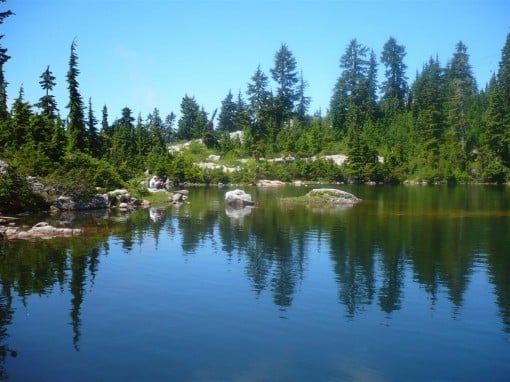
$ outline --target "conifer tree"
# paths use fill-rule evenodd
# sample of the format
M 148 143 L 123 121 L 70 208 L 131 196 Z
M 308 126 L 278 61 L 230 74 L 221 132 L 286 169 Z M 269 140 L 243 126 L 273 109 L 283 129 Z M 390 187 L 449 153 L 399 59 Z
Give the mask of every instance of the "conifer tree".
M 7 48 L 4 48 L 0 43 L 0 121 L 4 121 L 8 118 L 7 99 L 7 83 L 4 76 L 4 66 L 6 62 L 11 58 L 7 53 Z M 0 25 L 3 24 L 4 20 L 8 17 L 14 14 L 12 11 L 8 10 L 6 11 L 0 12 Z M 0 0 L 0 2 L 5 2 L 5 0 Z M 0 40 L 4 36 L 0 35 Z
M 417 77 L 412 87 L 412 111 L 418 136 L 422 161 L 420 165 L 421 167 L 437 168 L 439 150 L 442 143 L 444 128 L 443 101 L 443 82 L 442 71 L 438 59 L 430 58 L 420 74 Z
M 377 90 L 378 86 L 377 81 L 377 61 L 376 56 L 373 50 L 371 50 L 370 55 L 368 66 L 367 79 L 366 85 L 367 89 L 366 108 L 366 120 L 374 123 L 377 118 L 378 114 L 377 97 Z
M 368 48 L 358 43 L 356 39 L 352 39 L 340 61 L 341 75 L 338 79 L 334 89 L 332 98 L 330 104 L 330 114 L 333 126 L 339 132 L 341 136 L 345 134 L 349 128 L 355 128 L 361 130 L 369 115 L 370 95 L 370 83 L 369 78 L 370 62 L 367 57 L 368 53 Z
M 233 99 L 233 95 L 230 89 L 229 92 L 222 102 L 219 116 L 218 117 L 218 126 L 217 128 L 218 132 L 232 132 L 236 130 L 235 121 L 236 109 L 236 105 Z
M 91 98 L 89 96 L 88 111 L 88 120 L 87 118 L 89 151 L 93 157 L 99 157 L 101 153 L 100 149 L 98 132 L 96 126 L 98 122 L 94 114 L 92 104 Z
M 406 71 L 407 67 L 404 62 L 406 54 L 404 46 L 397 44 L 396 38 L 390 37 L 383 47 L 383 51 L 381 55 L 381 61 L 385 67 L 385 80 L 382 84 L 382 109 L 385 114 L 391 116 L 399 112 L 403 111 L 406 104 L 406 99 L 409 91 L 407 83 Z
M 80 72 L 79 71 L 77 62 L 78 58 L 76 51 L 76 43 L 74 40 L 71 45 L 71 51 L 67 76 L 69 95 L 69 102 L 67 106 L 69 110 L 67 130 L 68 136 L 68 150 L 71 151 L 77 150 L 86 152 L 88 148 L 88 139 L 85 121 L 83 101 L 79 91 L 79 84 L 77 78 Z
M 10 133 L 7 139 L 8 145 L 18 150 L 31 139 L 30 128 L 30 119 L 32 115 L 32 112 L 30 104 L 24 100 L 24 89 L 21 85 L 18 96 L 14 102 L 11 110 Z
M 291 118 L 295 103 L 298 99 L 296 88 L 298 81 L 296 60 L 286 44 L 282 43 L 280 48 L 275 55 L 274 60 L 274 66 L 271 70 L 272 79 L 277 83 L 277 94 L 275 97 L 275 104 L 277 120 L 277 129 L 281 129 L 282 123 Z
M 487 114 L 486 127 L 484 131 L 482 153 L 486 156 L 485 163 L 486 166 L 493 162 L 490 172 L 485 175 L 486 180 L 503 181 L 505 177 L 510 177 L 510 32 L 507 36 L 505 45 L 502 50 L 502 54 L 497 75 L 493 80 L 489 89 L 489 105 Z
M 178 122 L 178 126 L 177 137 L 183 140 L 190 140 L 194 138 L 194 127 L 198 118 L 199 118 L 200 108 L 194 97 L 190 97 L 186 94 L 181 101 L 181 117 Z
M 150 142 L 149 151 L 155 153 L 161 154 L 165 152 L 165 147 L 166 147 L 163 135 L 163 122 L 160 116 L 159 109 L 154 108 L 153 112 L 147 116 L 147 124 L 150 136 Z
M 467 47 L 460 41 L 456 46 L 456 50 L 452 59 L 446 70 L 445 76 L 446 118 L 448 126 L 452 128 L 463 150 L 466 149 L 467 131 L 471 122 L 469 119 L 470 108 L 474 102 L 474 98 L 477 93 L 477 86 L 469 62 L 469 56 L 467 53 Z
M 251 78 L 252 82 L 248 84 L 247 90 L 248 102 L 248 110 L 250 114 L 251 123 L 250 126 L 250 134 L 254 141 L 257 142 L 263 139 L 267 138 L 268 128 L 271 113 L 272 109 L 271 94 L 268 88 L 268 77 L 264 74 L 259 65 L 256 71 Z
M 166 143 L 169 143 L 173 141 L 175 135 L 174 126 L 176 118 L 176 116 L 172 111 L 170 114 L 166 116 L 164 124 L 164 139 Z
M 296 116 L 300 122 L 304 122 L 306 119 L 306 117 L 311 100 L 311 98 L 305 95 L 305 91 L 309 84 L 303 79 L 303 74 L 301 70 L 299 82 L 297 90 L 297 95 Z
M 131 109 L 125 106 L 122 110 L 122 117 L 114 122 L 113 130 L 111 154 L 112 163 L 116 166 L 127 163 L 127 161 L 133 158 L 135 153 L 135 143 L 136 143 L 134 131 L 134 120 Z
M 61 118 L 58 114 L 53 124 L 53 129 L 51 138 L 50 151 L 48 154 L 48 157 L 55 162 L 58 162 L 64 155 L 67 144 L 67 139 L 64 121 L 63 122 Z
M 136 154 L 139 159 L 144 159 L 149 153 L 151 149 L 151 137 L 148 126 L 147 124 L 143 122 L 141 114 L 139 112 L 135 126 L 135 138 Z
M 205 133 L 209 130 L 208 127 L 208 116 L 203 107 L 204 106 L 202 106 L 197 114 L 192 127 L 192 139 L 201 139 L 203 138 Z
M 250 124 L 248 107 L 245 102 L 240 91 L 238 93 L 237 101 L 235 105 L 234 127 L 234 131 L 244 130 L 249 127 Z
M 112 131 L 110 124 L 109 126 L 108 117 L 108 110 L 106 105 L 104 105 L 102 111 L 101 129 L 101 133 L 103 133 L 109 136 L 111 136 L 113 132 Z
M 54 121 L 56 117 L 56 113 L 58 110 L 56 102 L 54 96 L 49 93 L 54 87 L 56 85 L 55 78 L 52 73 L 49 66 L 47 66 L 46 70 L 40 75 L 41 81 L 39 81 L 41 88 L 46 92 L 40 99 L 36 106 L 42 109 L 42 115 L 46 116 L 50 121 Z

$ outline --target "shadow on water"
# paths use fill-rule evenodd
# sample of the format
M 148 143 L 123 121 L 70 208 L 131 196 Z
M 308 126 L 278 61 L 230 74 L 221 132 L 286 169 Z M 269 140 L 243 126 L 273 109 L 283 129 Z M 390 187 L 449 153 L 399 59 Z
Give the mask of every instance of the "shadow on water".
M 14 295 L 26 302 L 27 296 L 51 294 L 55 287 L 70 290 L 70 316 L 75 350 L 79 352 L 82 325 L 81 310 L 88 290 L 92 289 L 103 258 L 108 255 L 112 241 L 119 242 L 126 252 L 151 237 L 157 248 L 161 235 L 180 235 L 182 256 L 192 254 L 204 244 L 214 241 L 218 250 L 226 259 L 241 258 L 245 265 L 245 274 L 256 296 L 269 291 L 275 305 L 284 312 L 292 306 L 294 298 L 308 272 L 307 263 L 319 251 L 326 250 L 333 268 L 338 298 L 348 317 L 355 317 L 374 305 L 390 316 L 405 304 L 404 289 L 408 275 L 429 295 L 432 310 L 440 290 L 446 290 L 454 315 L 463 305 L 464 297 L 474 271 L 482 262 L 493 285 L 504 331 L 510 332 L 510 193 L 507 189 L 483 187 L 429 188 L 345 186 L 344 190 L 355 194 L 365 200 L 358 206 L 335 209 L 320 209 L 279 203 L 279 196 L 301 196 L 309 189 L 292 187 L 272 190 L 248 188 L 256 204 L 255 208 L 233 211 L 225 208 L 223 201 L 224 189 L 191 189 L 190 204 L 141 210 L 130 214 L 100 211 L 28 217 L 25 223 L 29 225 L 42 219 L 57 226 L 87 227 L 87 234 L 77 238 L 30 242 L 0 243 L 0 274 L 2 285 L 0 300 L 0 377 L 6 376 L 5 367 L 8 357 L 17 355 L 16 350 L 9 347 L 8 329 L 13 317 L 12 300 Z

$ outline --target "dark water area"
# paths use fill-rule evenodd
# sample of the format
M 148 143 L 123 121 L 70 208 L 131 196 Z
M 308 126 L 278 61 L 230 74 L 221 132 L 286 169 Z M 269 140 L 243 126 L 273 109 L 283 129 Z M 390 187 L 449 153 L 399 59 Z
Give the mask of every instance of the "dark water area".
M 27 217 L 23 222 L 29 225 L 42 220 L 55 224 L 86 228 L 85 236 L 34 241 L 0 243 L 0 378 L 11 381 L 480 381 L 510 381 L 510 189 L 502 187 L 397 187 L 339 186 L 364 200 L 360 205 L 339 208 L 321 208 L 285 203 L 283 197 L 303 195 L 310 189 L 290 186 L 276 189 L 242 188 L 254 199 L 256 207 L 232 211 L 225 208 L 224 195 L 228 189 L 190 189 L 189 204 L 145 209 L 130 213 L 98 211 L 89 213 Z

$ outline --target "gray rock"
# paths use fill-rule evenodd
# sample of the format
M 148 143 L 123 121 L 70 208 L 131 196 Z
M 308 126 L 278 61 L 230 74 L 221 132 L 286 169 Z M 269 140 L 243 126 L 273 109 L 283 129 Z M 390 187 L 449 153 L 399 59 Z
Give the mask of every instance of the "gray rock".
M 123 202 L 121 202 L 118 207 L 119 209 L 123 210 L 127 210 L 129 209 L 129 205 L 127 203 Z
M 80 199 L 67 196 L 61 196 L 57 199 L 56 203 L 56 207 L 60 210 L 83 210 L 104 209 L 109 207 L 109 199 L 107 194 L 100 195 L 98 194 L 90 200 L 85 201 Z
M 311 203 L 316 203 L 338 205 L 342 205 L 346 204 L 350 205 L 355 204 L 360 202 L 361 200 L 352 194 L 338 189 L 324 188 L 319 189 L 313 189 L 306 195 L 305 199 Z
M 34 225 L 31 229 L 27 230 L 22 230 L 17 227 L 10 227 L 0 231 L 0 236 L 5 239 L 9 239 L 11 240 L 16 239 L 20 240 L 41 239 L 47 239 L 56 237 L 69 236 L 79 235 L 83 232 L 81 229 L 61 228 L 57 228 L 50 225 L 46 222 L 41 222 Z
M 252 200 L 251 195 L 247 194 L 244 190 L 237 189 L 226 192 L 225 197 L 225 201 L 227 205 L 238 207 L 241 207 L 254 205 L 254 202 Z

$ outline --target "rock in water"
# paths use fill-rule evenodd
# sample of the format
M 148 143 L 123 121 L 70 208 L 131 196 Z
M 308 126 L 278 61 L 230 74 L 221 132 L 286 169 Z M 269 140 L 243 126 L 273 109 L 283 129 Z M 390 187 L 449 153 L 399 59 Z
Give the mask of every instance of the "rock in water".
M 306 196 L 307 200 L 312 203 L 317 203 L 337 205 L 350 204 L 355 204 L 360 202 L 361 200 L 352 194 L 338 189 L 323 188 L 319 189 L 314 189 L 309 192 Z
M 239 189 L 237 189 L 226 192 L 225 197 L 225 201 L 228 205 L 233 206 L 242 207 L 247 206 L 254 205 L 254 203 L 251 198 L 251 195 L 250 195 Z

